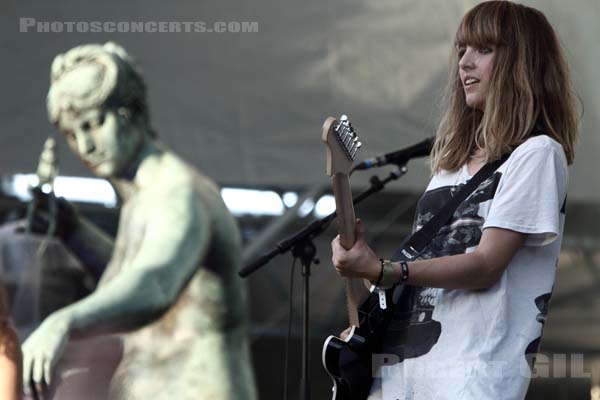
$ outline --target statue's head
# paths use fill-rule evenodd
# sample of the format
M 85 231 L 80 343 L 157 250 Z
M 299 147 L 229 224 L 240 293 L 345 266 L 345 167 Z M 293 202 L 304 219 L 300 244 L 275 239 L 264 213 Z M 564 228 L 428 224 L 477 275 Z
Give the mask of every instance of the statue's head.
M 103 45 L 94 44 L 79 46 L 55 57 L 51 70 L 51 83 L 47 98 L 48 115 L 51 121 L 65 136 L 73 152 L 97 175 L 103 177 L 119 177 L 126 173 L 129 166 L 135 159 L 143 143 L 153 134 L 150 128 L 145 85 L 141 76 L 130 57 L 122 47 L 110 42 Z

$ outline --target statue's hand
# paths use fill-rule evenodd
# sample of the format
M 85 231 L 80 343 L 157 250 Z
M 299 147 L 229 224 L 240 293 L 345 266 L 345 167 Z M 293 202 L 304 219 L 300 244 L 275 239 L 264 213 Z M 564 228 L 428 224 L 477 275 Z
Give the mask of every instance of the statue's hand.
M 49 316 L 28 338 L 22 346 L 23 360 L 23 383 L 25 393 L 30 393 L 32 389 L 38 393 L 38 397 L 44 391 L 44 387 L 50 385 L 52 369 L 63 353 L 69 336 L 70 319 L 63 313 L 59 311 Z

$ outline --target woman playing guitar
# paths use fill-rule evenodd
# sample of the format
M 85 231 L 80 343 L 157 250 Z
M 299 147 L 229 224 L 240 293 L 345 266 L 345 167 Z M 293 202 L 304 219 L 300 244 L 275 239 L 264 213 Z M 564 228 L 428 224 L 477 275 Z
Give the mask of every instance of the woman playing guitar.
M 365 278 L 382 287 L 412 286 L 411 314 L 408 326 L 390 322 L 383 344 L 384 361 L 375 369 L 369 399 L 394 399 L 435 400 L 523 399 L 527 390 L 553 285 L 562 236 L 569 166 L 573 161 L 578 122 L 577 109 L 566 61 L 553 28 L 541 11 L 507 1 L 489 1 L 477 5 L 464 16 L 455 35 L 456 59 L 450 77 L 444 109 L 431 156 L 432 178 L 417 207 L 414 229 L 418 231 L 483 166 L 510 153 L 508 159 L 465 200 L 416 260 L 408 263 L 382 259 L 365 243 L 363 223 L 357 221 L 356 243 L 347 251 L 337 238 L 332 241 L 333 263 L 340 276 Z

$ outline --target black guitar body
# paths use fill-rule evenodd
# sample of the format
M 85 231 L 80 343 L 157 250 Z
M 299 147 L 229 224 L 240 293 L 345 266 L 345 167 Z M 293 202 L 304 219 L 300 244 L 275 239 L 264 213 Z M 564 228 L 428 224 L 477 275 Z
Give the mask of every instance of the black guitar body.
M 322 355 L 322 362 L 324 367 L 333 380 L 333 393 L 332 400 L 366 400 L 369 394 L 374 374 L 372 362 L 373 354 L 381 354 L 384 336 L 391 318 L 392 294 L 393 290 L 388 290 L 385 295 L 388 306 L 387 310 L 382 310 L 379 305 L 379 297 L 377 293 L 372 293 L 362 305 L 359 310 L 360 328 L 354 327 L 345 341 L 335 336 L 329 336 L 324 343 Z M 400 295 L 400 299 L 396 298 L 397 305 L 408 306 L 412 290 L 408 286 L 396 288 L 396 296 Z

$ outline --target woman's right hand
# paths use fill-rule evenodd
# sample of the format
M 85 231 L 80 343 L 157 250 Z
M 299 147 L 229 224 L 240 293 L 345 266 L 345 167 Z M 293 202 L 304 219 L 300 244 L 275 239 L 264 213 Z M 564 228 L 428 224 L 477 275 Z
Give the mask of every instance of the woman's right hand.
M 364 226 L 361 220 L 357 218 L 356 223 L 356 241 L 351 249 L 347 250 L 342 246 L 339 234 L 332 242 L 332 263 L 339 275 L 343 277 L 358 278 L 363 278 L 375 282 L 377 279 L 381 269 L 379 259 L 366 242 Z

